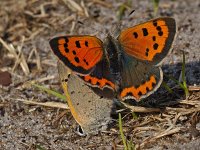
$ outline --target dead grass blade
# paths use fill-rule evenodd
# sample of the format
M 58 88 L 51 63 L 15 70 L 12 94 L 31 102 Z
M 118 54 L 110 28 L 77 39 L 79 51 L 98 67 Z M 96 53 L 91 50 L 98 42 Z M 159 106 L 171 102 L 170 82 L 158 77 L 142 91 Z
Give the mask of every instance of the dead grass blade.
M 91 0 L 92 3 L 95 3 L 103 6 L 109 8 L 113 8 L 112 4 L 105 1 L 99 0 Z
M 35 46 L 34 47 L 29 54 L 27 61 L 33 63 L 35 63 L 37 67 L 37 69 L 40 73 L 42 71 L 42 67 L 41 62 L 42 64 L 40 57 L 40 56 Z M 35 55 L 35 59 L 30 59 L 34 56 L 32 55 Z
M 19 63 L 22 69 L 25 74 L 25 75 L 29 75 L 30 73 L 30 71 L 26 60 L 22 51 L 22 49 L 24 42 L 25 38 L 23 37 L 21 46 L 18 46 L 17 49 L 15 48 L 14 47 L 12 44 L 8 44 L 1 38 L 0 37 L 0 41 L 2 44 L 15 59 L 15 64 L 12 70 L 14 71 L 15 69 L 18 65 Z
M 172 127 L 169 127 L 169 128 L 164 131 L 163 131 L 159 133 L 153 137 L 150 137 L 144 140 L 144 141 L 141 145 L 140 143 L 140 148 L 144 147 L 145 145 L 151 142 L 153 142 L 162 137 L 170 135 L 177 133 L 182 129 L 179 127 L 172 129 Z
M 68 8 L 72 10 L 72 11 L 79 12 L 83 13 L 84 12 L 80 5 L 75 2 L 76 1 L 70 0 L 63 0 L 63 1 L 68 7 Z
M 133 112 L 146 113 L 156 112 L 160 112 L 162 111 L 158 108 L 148 108 L 146 107 L 132 106 L 125 103 L 122 103 Z
M 200 91 L 200 86 L 189 86 L 188 89 L 190 91 Z
M 196 107 L 198 108 L 187 109 L 183 108 L 176 108 L 166 107 L 166 111 L 168 111 L 170 113 L 177 112 L 181 114 L 181 115 L 185 115 L 190 114 L 196 112 L 200 112 L 200 106 Z
M 41 103 L 43 102 L 38 102 L 31 100 L 17 99 L 13 99 L 13 100 L 22 102 L 26 104 L 33 105 L 38 105 L 47 107 L 51 107 L 65 109 L 69 109 L 68 105 L 66 103 L 64 104 L 65 103 L 51 102 L 47 102 Z
M 196 107 L 200 106 L 200 101 L 196 100 L 197 101 L 192 100 L 192 101 L 187 100 L 183 100 L 178 103 L 189 105 L 192 105 Z
M 81 5 L 83 9 L 84 13 L 86 17 L 89 17 L 89 14 L 86 6 L 85 5 L 84 1 L 81 1 Z

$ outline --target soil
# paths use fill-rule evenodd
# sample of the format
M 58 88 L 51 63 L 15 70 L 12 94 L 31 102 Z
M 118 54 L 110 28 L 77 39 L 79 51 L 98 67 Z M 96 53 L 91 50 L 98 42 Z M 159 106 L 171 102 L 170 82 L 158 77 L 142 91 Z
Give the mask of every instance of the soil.
M 77 125 L 69 110 L 56 107 L 41 106 L 39 103 L 52 102 L 66 104 L 61 100 L 27 84 L 28 81 L 33 81 L 48 88 L 55 89 L 61 93 L 62 91 L 59 81 L 56 65 L 56 58 L 50 51 L 48 40 L 57 35 L 74 34 L 85 35 L 83 34 L 95 35 L 103 40 L 109 30 L 112 34 L 114 26 L 118 25 L 117 15 L 120 7 L 124 1 L 114 1 L 110 0 L 102 1 L 97 0 L 75 1 L 79 5 L 73 4 L 69 5 L 69 0 L 58 1 L 54 0 L 43 1 L 35 0 L 22 0 L 18 1 L 12 0 L 1 0 L 0 11 L 0 72 L 9 72 L 12 77 L 12 83 L 8 86 L 0 85 L 0 149 L 4 150 L 25 149 L 107 149 L 125 149 L 119 131 L 117 121 L 108 131 L 99 133 L 98 135 L 82 137 L 76 133 L 75 129 Z M 200 45 L 200 0 L 178 0 L 174 1 L 168 0 L 160 2 L 158 11 L 155 17 L 152 1 L 144 0 L 137 1 L 133 0 L 131 6 L 127 8 L 121 22 L 123 27 L 129 27 L 159 16 L 167 16 L 174 17 L 177 23 L 177 36 L 174 42 L 173 51 L 165 60 L 163 66 L 163 70 L 166 75 L 164 78 L 165 83 L 172 89 L 173 93 L 169 93 L 163 86 L 157 92 L 149 97 L 138 105 L 139 106 L 158 108 L 162 108 L 162 112 L 136 112 L 136 118 L 131 114 L 124 114 L 123 121 L 123 129 L 126 139 L 133 142 L 136 149 L 189 149 L 196 150 L 200 149 Z M 181 74 L 183 51 L 185 52 L 186 60 L 186 79 L 189 90 L 189 95 L 186 100 L 184 92 L 174 81 L 167 78 L 169 75 L 181 81 Z M 31 101 L 38 102 L 38 104 L 29 104 L 25 101 Z M 132 10 L 135 10 L 134 14 L 128 15 Z

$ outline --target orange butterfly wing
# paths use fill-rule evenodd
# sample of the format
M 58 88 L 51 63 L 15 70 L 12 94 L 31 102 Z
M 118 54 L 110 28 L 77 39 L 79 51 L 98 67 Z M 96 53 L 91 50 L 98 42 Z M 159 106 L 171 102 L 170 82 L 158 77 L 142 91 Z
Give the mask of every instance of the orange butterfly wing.
M 93 36 L 59 36 L 61 37 L 56 37 L 50 40 L 50 45 L 52 50 L 57 57 L 67 66 L 74 71 L 81 74 L 87 74 L 91 72 L 96 64 L 101 60 L 103 54 L 102 41 L 97 38 Z
M 125 53 L 126 53 L 132 56 L 141 60 L 145 60 L 155 65 L 159 64 L 163 59 L 170 51 L 171 46 L 175 36 L 176 30 L 176 24 L 174 18 L 164 17 L 163 18 L 159 18 L 155 19 L 149 21 L 124 30 L 121 33 L 118 38 L 119 41 Z

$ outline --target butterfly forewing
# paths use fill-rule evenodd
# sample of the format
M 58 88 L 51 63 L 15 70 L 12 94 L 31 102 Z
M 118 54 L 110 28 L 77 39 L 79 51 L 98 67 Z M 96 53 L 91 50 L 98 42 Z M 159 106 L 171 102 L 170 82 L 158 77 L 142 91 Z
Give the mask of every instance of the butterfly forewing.
M 152 20 L 149 21 L 127 29 L 123 30 L 118 38 L 119 41 L 123 49 L 123 51 L 129 55 L 141 60 L 147 61 L 155 65 L 159 64 L 163 59 L 170 51 L 171 46 L 175 36 L 176 30 L 176 26 L 174 18 L 164 17 L 163 18 L 159 18 Z
M 103 54 L 102 43 L 98 38 L 91 36 L 59 36 L 61 37 L 56 37 L 51 40 L 50 41 L 50 45 L 52 50 L 57 57 L 66 65 L 71 69 L 76 72 L 82 74 L 87 74 L 91 72 L 94 67 L 101 59 Z

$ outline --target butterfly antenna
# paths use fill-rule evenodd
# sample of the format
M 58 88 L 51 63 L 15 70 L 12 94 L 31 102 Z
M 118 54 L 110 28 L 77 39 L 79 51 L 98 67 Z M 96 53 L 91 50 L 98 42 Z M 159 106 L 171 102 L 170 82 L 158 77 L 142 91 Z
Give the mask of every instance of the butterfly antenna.
M 100 30 L 98 30 L 95 28 L 93 27 L 95 26 L 91 26 L 91 23 L 89 25 L 87 22 L 89 22 L 91 21 L 86 21 L 86 22 L 85 24 L 83 21 L 78 20 L 76 23 L 81 26 L 78 27 L 84 27 L 92 29 L 89 31 L 94 31 L 91 33 L 87 33 L 90 34 L 95 35 L 100 33 L 104 35 L 105 37 L 105 33 L 104 32 L 100 32 Z M 105 32 L 108 33 L 108 31 Z M 94 24 L 93 22 L 92 24 Z
M 78 20 L 77 23 L 81 25 L 85 25 L 84 24 L 83 22 Z
M 135 9 L 131 10 L 127 17 L 123 18 L 125 19 L 120 19 L 114 29 L 113 32 L 112 32 L 114 37 L 118 37 L 119 34 L 121 30 L 122 22 L 124 20 L 128 19 L 135 11 Z
M 134 9 L 129 13 L 128 17 L 129 17 L 136 11 Z

